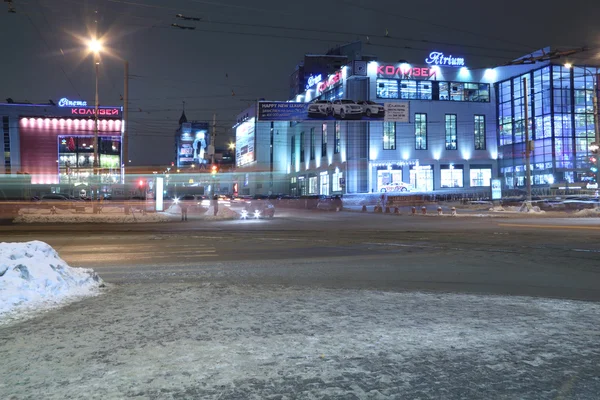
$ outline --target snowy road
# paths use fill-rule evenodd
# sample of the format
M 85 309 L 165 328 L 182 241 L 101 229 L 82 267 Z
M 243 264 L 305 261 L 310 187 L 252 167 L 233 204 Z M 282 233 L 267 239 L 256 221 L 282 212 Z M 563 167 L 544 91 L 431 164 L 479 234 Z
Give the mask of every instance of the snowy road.
M 201 399 L 385 399 L 389 398 L 452 399 L 497 398 L 558 399 L 595 399 L 600 391 L 600 350 L 600 305 L 586 302 L 509 297 L 296 288 L 292 287 L 195 284 L 141 284 L 116 286 L 107 294 L 49 312 L 41 317 L 1 329 L 0 356 L 0 398 L 30 399 L 106 398 L 173 399 L 180 398 Z

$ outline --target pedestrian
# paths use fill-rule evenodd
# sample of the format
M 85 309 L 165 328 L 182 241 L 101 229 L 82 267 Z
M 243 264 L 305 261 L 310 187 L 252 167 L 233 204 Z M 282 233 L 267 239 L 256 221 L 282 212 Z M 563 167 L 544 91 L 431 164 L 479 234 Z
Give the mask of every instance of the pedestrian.
M 181 215 L 181 221 L 187 221 L 188 211 L 188 209 L 189 205 L 187 200 L 184 195 L 180 203 Z
M 338 195 L 337 194 L 334 198 L 334 203 L 335 211 L 337 212 L 342 210 L 342 205 L 343 205 L 341 197 Z
M 215 194 L 213 197 L 213 204 L 214 212 L 214 216 L 217 216 L 218 212 L 219 205 L 218 204 L 218 196 Z

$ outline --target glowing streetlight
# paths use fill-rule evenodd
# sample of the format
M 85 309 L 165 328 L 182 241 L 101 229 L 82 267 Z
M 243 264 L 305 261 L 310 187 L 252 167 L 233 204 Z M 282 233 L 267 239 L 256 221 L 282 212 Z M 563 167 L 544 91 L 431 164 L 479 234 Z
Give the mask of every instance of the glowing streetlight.
M 230 142 L 228 145 L 229 150 L 234 150 L 235 148 L 235 144 L 234 142 Z
M 571 69 L 572 68 L 572 64 L 567 62 L 567 63 L 564 64 L 564 67 L 568 69 Z
M 91 39 L 88 43 L 88 47 L 89 51 L 95 54 L 99 54 L 103 49 L 101 42 L 96 39 Z

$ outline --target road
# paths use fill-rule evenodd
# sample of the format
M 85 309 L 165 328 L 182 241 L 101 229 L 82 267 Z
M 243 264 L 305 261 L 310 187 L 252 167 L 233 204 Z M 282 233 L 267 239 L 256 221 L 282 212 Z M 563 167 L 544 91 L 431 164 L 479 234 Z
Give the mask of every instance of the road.
M 94 268 L 107 282 L 120 283 L 147 281 L 156 279 L 172 281 L 189 280 L 236 283 L 257 283 L 393 290 L 432 290 L 475 293 L 527 295 L 600 301 L 599 256 L 600 223 L 598 219 L 498 218 L 376 215 L 372 214 L 283 211 L 274 220 L 225 221 L 190 221 L 184 223 L 123 225 L 21 225 L 0 228 L 0 240 L 42 240 L 52 245 L 70 265 Z
M 600 316 L 599 219 L 452 217 L 280 211 L 274 220 L 198 221 L 128 225 L 0 226 L 0 241 L 42 240 L 50 243 L 71 266 L 94 268 L 108 284 L 106 293 L 0 328 L 0 357 L 5 367 L 0 372 L 0 398 L 32 398 L 249 399 L 327 399 L 464 398 L 595 399 L 600 391 L 600 332 L 596 326 Z

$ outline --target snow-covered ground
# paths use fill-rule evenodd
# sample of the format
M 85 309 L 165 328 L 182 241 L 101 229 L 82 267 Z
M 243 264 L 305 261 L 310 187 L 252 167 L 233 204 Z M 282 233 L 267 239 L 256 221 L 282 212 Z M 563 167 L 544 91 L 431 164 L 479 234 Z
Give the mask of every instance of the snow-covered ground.
M 188 219 L 197 218 L 205 220 L 228 220 L 237 219 L 241 216 L 237 212 L 228 207 L 220 206 L 216 216 L 214 214 L 214 207 L 210 206 L 206 211 L 198 212 L 194 212 L 192 209 L 188 210 Z M 173 204 L 165 212 L 171 215 L 180 217 L 181 211 L 179 205 Z
M 494 206 L 489 209 L 489 211 L 496 212 L 528 213 L 539 214 L 544 214 L 546 211 L 540 209 L 537 205 L 529 208 L 522 206 Z
M 529 298 L 447 294 L 410 293 L 261 286 L 233 286 L 187 282 L 175 284 L 139 284 L 116 286 L 109 295 L 91 298 L 48 313 L 36 319 L 0 328 L 0 398 L 89 399 L 125 398 L 196 399 L 534 399 L 596 399 L 600 389 L 599 304 L 583 302 Z
M 92 269 L 71 268 L 57 253 L 50 245 L 40 241 L 21 243 L 0 243 L 0 325 L 29 312 L 52 307 L 83 297 L 98 294 L 103 282 Z
M 174 219 L 164 213 L 156 212 L 143 214 L 138 210 L 133 214 L 125 215 L 122 208 L 112 207 L 104 207 L 101 214 L 92 214 L 92 207 L 86 207 L 86 213 L 77 213 L 73 210 L 63 210 L 57 209 L 56 214 L 52 214 L 49 209 L 25 209 L 21 211 L 19 216 L 14 219 L 14 223 L 132 223 L 155 222 L 166 222 Z

